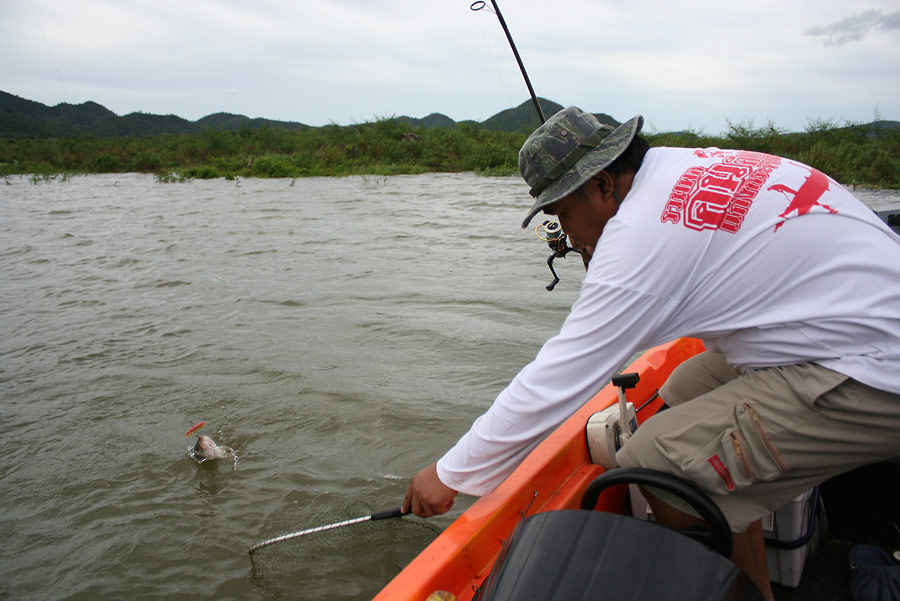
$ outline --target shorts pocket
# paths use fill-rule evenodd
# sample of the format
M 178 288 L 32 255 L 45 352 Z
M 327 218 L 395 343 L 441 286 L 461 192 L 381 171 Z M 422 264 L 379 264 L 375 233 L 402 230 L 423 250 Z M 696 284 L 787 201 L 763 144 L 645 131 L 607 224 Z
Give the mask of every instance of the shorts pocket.
M 739 490 L 747 487 L 756 482 L 774 480 L 791 468 L 775 444 L 765 424 L 752 404 L 745 401 L 735 409 L 736 427 L 725 433 L 721 441 L 721 461 L 727 469 L 732 482 L 731 488 L 720 470 L 716 470 L 715 459 L 712 460 L 711 467 L 724 482 L 727 490 Z
M 791 468 L 772 439 L 766 425 L 750 402 L 740 402 L 735 407 L 729 418 L 720 422 L 718 428 L 702 427 L 708 437 L 705 443 L 697 439 L 698 432 L 682 431 L 683 439 L 671 432 L 656 439 L 656 446 L 673 463 L 681 467 L 683 477 L 714 494 L 724 494 L 745 488 L 756 482 L 774 480 Z

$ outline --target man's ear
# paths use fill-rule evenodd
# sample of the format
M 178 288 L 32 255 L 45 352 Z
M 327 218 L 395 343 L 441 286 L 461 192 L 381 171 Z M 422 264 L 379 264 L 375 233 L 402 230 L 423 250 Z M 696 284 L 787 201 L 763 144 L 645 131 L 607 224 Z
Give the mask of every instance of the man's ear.
M 611 174 L 608 171 L 604 170 L 594 176 L 592 179 L 599 188 L 600 189 L 603 200 L 611 199 L 615 202 L 615 180 Z

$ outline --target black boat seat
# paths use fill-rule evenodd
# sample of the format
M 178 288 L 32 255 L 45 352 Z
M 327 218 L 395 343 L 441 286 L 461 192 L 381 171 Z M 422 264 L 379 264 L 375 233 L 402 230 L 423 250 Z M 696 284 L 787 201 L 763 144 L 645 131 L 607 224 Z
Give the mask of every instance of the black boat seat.
M 522 521 L 511 538 L 502 557 L 488 579 L 480 601 L 518 601 L 531 600 L 554 601 L 689 601 L 762 600 L 763 596 L 744 573 L 729 560 L 705 545 L 679 533 L 654 523 L 642 521 L 623 515 L 581 510 L 561 510 L 535 514 Z
M 697 487 L 673 476 L 649 470 L 633 468 L 610 470 L 597 478 L 585 489 L 580 510 L 562 510 L 539 513 L 525 518 L 515 529 L 476 599 L 480 601 L 520 601 L 531 600 L 554 601 L 759 601 L 764 597 L 746 575 L 728 559 L 733 541 L 727 522 L 718 507 Z M 622 515 L 593 511 L 601 492 L 608 487 L 628 483 L 651 485 L 677 494 L 693 506 L 711 527 L 711 531 L 697 530 L 681 533 L 657 524 Z

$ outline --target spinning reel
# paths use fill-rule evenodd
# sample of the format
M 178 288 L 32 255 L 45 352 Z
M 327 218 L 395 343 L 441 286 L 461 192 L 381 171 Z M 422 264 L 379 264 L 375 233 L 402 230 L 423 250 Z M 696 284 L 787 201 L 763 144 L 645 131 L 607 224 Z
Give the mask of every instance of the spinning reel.
M 552 291 L 556 285 L 560 281 L 553 267 L 553 262 L 555 258 L 564 258 L 570 252 L 577 252 L 575 248 L 568 246 L 567 236 L 562 230 L 558 222 L 547 220 L 535 227 L 535 234 L 538 238 L 547 242 L 549 247 L 553 252 L 548 258 L 547 263 L 550 270 L 553 275 L 553 281 L 545 287 L 548 291 Z

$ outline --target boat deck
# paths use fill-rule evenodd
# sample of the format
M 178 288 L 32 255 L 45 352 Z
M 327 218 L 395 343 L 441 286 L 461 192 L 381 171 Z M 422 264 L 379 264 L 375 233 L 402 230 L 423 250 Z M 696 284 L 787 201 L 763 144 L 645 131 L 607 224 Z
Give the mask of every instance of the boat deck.
M 851 548 L 858 544 L 874 544 L 891 551 L 900 549 L 900 461 L 866 466 L 830 480 L 820 487 L 826 516 L 819 520 L 820 533 L 805 567 L 797 589 L 773 584 L 773 591 L 776 601 L 852 601 L 849 586 L 850 568 L 848 557 Z
M 852 543 L 836 541 L 828 541 L 816 552 L 809 565 L 807 565 L 801 578 L 800 584 L 796 589 L 775 584 L 771 585 L 776 601 L 851 601 L 849 590 L 849 575 L 850 571 L 847 559 L 849 551 L 852 547 Z

